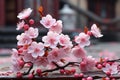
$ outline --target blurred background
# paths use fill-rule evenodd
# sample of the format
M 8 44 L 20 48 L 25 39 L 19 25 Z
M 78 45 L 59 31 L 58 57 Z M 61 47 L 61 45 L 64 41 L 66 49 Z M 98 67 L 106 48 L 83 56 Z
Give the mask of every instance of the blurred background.
M 91 26 L 94 22 L 99 27 L 104 35 L 104 37 L 97 40 L 93 38 L 92 41 L 94 44 L 98 44 L 104 42 L 120 42 L 120 8 L 120 0 L 0 0 L 0 53 L 10 53 L 8 52 L 12 49 L 10 48 L 14 48 L 18 45 L 17 44 L 16 36 L 22 32 L 20 31 L 16 31 L 16 25 L 18 22 L 18 20 L 16 16 L 18 15 L 18 13 L 24 9 L 29 7 L 33 9 L 33 14 L 32 12 L 31 18 L 35 19 L 38 23 L 39 24 L 40 16 L 38 12 L 38 8 L 42 5 L 44 9 L 44 14 L 51 14 L 54 18 L 63 20 L 64 27 L 63 31 L 65 34 L 69 34 L 73 39 L 73 36 L 77 34 L 81 31 L 83 31 L 84 27 L 86 26 L 90 29 Z M 38 37 L 38 41 L 40 41 L 42 36 L 46 34 L 46 31 L 43 29 L 41 29 L 39 39 Z M 40 25 L 37 25 L 41 28 L 43 27 Z

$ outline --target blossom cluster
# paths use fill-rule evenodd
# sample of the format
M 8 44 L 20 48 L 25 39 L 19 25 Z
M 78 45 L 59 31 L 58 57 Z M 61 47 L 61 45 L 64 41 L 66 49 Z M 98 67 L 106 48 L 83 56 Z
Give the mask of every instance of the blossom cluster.
M 62 22 L 61 20 L 57 20 L 54 18 L 49 14 L 45 15 L 47 16 L 42 16 L 40 22 L 43 26 L 43 27 L 48 29 L 47 35 L 43 36 L 41 42 L 37 42 L 36 39 L 39 35 L 39 30 L 37 26 L 34 27 L 35 22 L 33 19 L 29 19 L 30 13 L 31 15 L 32 9 L 30 8 L 28 8 L 19 13 L 17 17 L 21 20 L 20 21 L 17 25 L 16 31 L 17 30 L 24 30 L 24 32 L 17 36 L 16 39 L 18 40 L 17 45 L 18 46 L 17 49 L 12 49 L 12 69 L 15 73 L 16 71 L 18 75 L 20 75 L 20 71 L 25 67 L 23 66 L 31 67 L 29 66 L 34 65 L 38 67 L 38 68 L 35 73 L 39 73 L 43 71 L 39 69 L 41 68 L 39 67 L 46 67 L 49 69 L 54 69 L 55 67 L 59 67 L 58 65 L 62 66 L 65 65 L 70 62 L 78 62 L 79 64 L 79 68 L 81 72 L 88 71 L 95 69 L 95 68 L 100 69 L 107 74 L 114 74 L 118 73 L 118 67 L 117 63 L 112 62 L 110 63 L 107 62 L 107 59 L 101 59 L 101 61 L 96 61 L 96 59 L 91 56 L 87 56 L 87 52 L 85 49 L 85 47 L 90 45 L 90 37 L 93 36 L 97 38 L 99 38 L 103 36 L 100 31 L 100 30 L 95 23 L 92 25 L 90 30 L 87 30 L 86 28 L 85 32 L 80 32 L 79 35 L 75 36 L 74 40 L 71 40 L 71 38 L 69 36 L 62 33 L 62 29 L 63 27 Z M 92 80 L 92 77 L 88 77 L 88 79 L 86 80 Z M 64 72 L 63 68 L 60 72 Z M 77 74 L 74 75 L 77 76 Z M 81 75 L 80 73 L 79 77 Z M 74 69 L 73 71 L 75 72 Z M 45 72 L 44 70 L 43 73 Z M 33 72 L 32 73 L 33 75 Z

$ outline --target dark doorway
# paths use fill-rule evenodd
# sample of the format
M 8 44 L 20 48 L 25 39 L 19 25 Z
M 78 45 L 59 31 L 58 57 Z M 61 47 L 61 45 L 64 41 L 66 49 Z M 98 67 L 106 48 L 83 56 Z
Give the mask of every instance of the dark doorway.
M 9 26 L 16 25 L 17 17 L 16 18 L 17 14 L 17 0 L 5 0 L 5 25 Z

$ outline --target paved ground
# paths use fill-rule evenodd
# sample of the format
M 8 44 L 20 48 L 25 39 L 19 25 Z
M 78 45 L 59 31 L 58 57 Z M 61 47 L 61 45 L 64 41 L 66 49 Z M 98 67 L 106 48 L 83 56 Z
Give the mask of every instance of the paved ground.
M 88 50 L 88 55 L 92 55 L 96 57 L 98 57 L 99 53 L 103 54 L 101 53 L 105 54 L 106 52 L 109 57 L 110 55 L 114 57 L 116 55 L 118 57 L 120 57 L 120 41 L 119 43 L 117 42 L 103 42 L 101 43 L 102 42 L 98 43 L 95 45 L 91 45 L 91 46 L 86 48 L 87 52 Z

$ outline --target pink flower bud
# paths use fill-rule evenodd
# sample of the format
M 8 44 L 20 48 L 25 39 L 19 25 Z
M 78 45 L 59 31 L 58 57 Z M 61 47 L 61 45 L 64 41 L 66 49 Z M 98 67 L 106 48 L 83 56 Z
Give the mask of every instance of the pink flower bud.
M 32 19 L 30 19 L 29 22 L 30 24 L 34 24 L 34 20 Z
M 80 72 L 79 77 L 83 77 L 84 75 L 85 74 L 81 73 Z
M 24 30 L 28 30 L 29 29 L 29 25 L 27 24 L 24 25 Z
M 93 33 L 89 31 L 88 30 L 87 35 L 91 36 L 92 34 Z
M 60 71 L 61 74 L 64 74 L 65 72 L 64 68 L 63 70 L 62 68 Z
M 22 77 L 22 73 L 21 72 L 17 72 L 17 78 L 21 78 Z
M 93 78 L 91 77 L 87 77 L 87 80 L 93 80 Z
M 69 70 L 65 70 L 65 72 L 67 75 L 71 74 L 71 71 Z
M 28 77 L 29 79 L 33 79 L 34 75 L 33 74 L 29 74 Z
M 82 78 L 82 80 L 86 80 L 86 78 Z
M 98 69 L 102 69 L 102 65 L 100 64 L 98 64 L 97 67 Z
M 110 80 L 110 78 L 106 77 L 105 80 Z
M 74 75 L 75 78 L 78 78 L 79 76 L 78 72 L 77 74 L 76 72 Z
M 112 74 L 108 71 L 107 73 L 106 71 L 106 75 L 109 76 Z
M 41 69 L 37 69 L 36 72 L 40 77 L 42 73 L 41 74 Z
M 75 70 L 74 68 L 70 70 L 73 75 L 76 71 L 76 68 Z
M 19 64 L 22 68 L 24 65 L 24 61 L 23 60 L 19 60 Z

